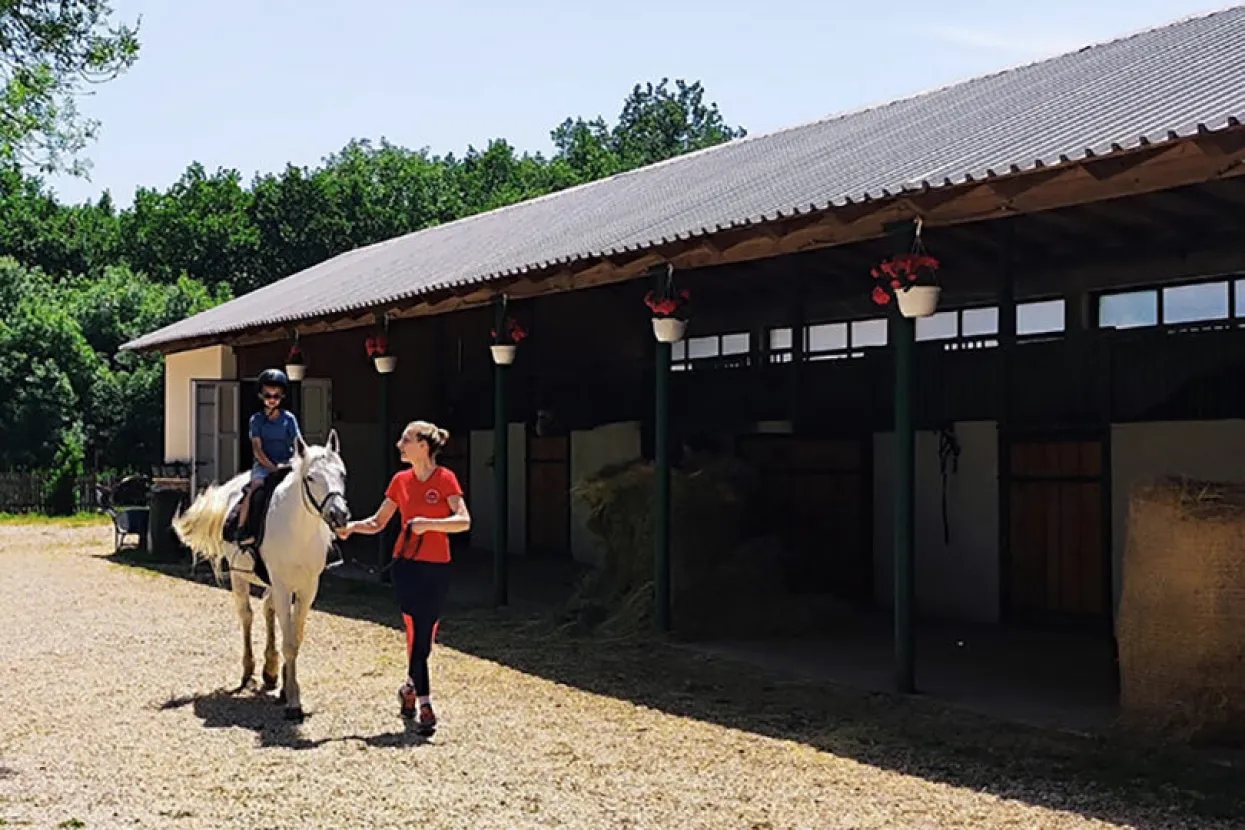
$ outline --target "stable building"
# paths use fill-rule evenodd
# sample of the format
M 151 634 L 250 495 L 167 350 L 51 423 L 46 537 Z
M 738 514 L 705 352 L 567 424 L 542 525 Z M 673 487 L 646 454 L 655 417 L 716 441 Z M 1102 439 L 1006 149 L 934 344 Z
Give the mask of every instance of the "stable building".
M 709 442 L 755 461 L 765 473 L 785 544 L 797 552 L 803 588 L 873 605 L 914 602 L 916 614 L 981 622 L 1072 620 L 1110 628 L 1119 591 L 1125 520 L 1132 487 L 1170 473 L 1239 481 L 1245 474 L 1245 10 L 1239 6 L 890 103 L 727 144 L 349 252 L 127 344 L 127 348 L 166 354 L 166 458 L 193 462 L 195 490 L 247 467 L 245 428 L 258 372 L 284 363 L 295 341 L 306 360 L 297 405 L 307 438 L 317 442 L 336 427 L 350 472 L 349 499 L 356 513 L 374 508 L 395 462 L 391 443 L 402 423 L 421 417 L 449 427 L 454 439 L 443 458 L 467 487 L 475 547 L 496 545 L 495 436 L 502 436 L 508 471 L 504 545 L 513 554 L 594 560 L 597 553 L 569 487 L 612 463 L 673 452 L 685 441 Z M 910 247 L 917 226 L 924 248 L 940 261 L 938 310 L 915 321 L 871 300 L 877 263 Z M 693 299 L 685 338 L 658 344 L 644 299 L 655 278 L 668 273 Z M 489 348 L 501 295 L 526 334 L 512 366 L 495 367 Z M 394 371 L 378 373 L 364 342 L 384 334 Z M 503 378 L 504 433 L 497 430 L 497 378 Z

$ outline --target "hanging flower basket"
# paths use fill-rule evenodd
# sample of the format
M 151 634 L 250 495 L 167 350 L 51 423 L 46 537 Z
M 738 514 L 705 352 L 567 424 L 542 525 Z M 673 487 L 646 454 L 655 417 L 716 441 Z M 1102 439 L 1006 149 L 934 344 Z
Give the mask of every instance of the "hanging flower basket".
M 688 319 L 688 304 L 690 300 L 690 292 L 686 289 L 675 290 L 669 284 L 660 297 L 653 290 L 647 293 L 644 301 L 652 313 L 652 324 L 655 337 L 659 342 L 672 343 L 681 341 L 685 336 Z
M 496 329 L 491 330 L 492 343 L 490 349 L 494 363 L 498 365 L 511 365 L 514 361 L 517 354 L 517 344 L 527 337 L 527 333 L 514 318 L 508 318 L 500 335 Z
M 288 354 L 285 363 L 285 371 L 289 380 L 296 382 L 304 380 L 306 369 L 305 360 L 302 352 L 298 345 L 293 345 Z
M 388 342 L 386 337 L 382 336 L 368 337 L 364 344 L 368 355 L 373 360 L 377 373 L 388 374 L 395 370 L 397 362 L 397 356 L 388 354 Z
M 872 278 L 879 281 L 872 291 L 872 299 L 875 304 L 886 307 L 895 298 L 901 315 L 908 318 L 930 317 L 937 309 L 941 288 L 935 281 L 939 263 L 936 258 L 919 250 L 910 253 L 896 256 L 883 261 L 871 271 Z

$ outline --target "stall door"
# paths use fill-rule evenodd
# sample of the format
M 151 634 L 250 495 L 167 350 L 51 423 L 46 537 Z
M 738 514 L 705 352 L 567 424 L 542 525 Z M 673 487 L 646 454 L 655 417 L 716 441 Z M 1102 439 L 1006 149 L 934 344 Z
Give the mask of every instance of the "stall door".
M 332 427 L 332 380 L 325 378 L 308 378 L 301 382 L 301 392 L 299 424 L 304 440 L 311 444 L 324 444 Z
M 193 456 L 192 461 L 192 492 L 196 495 L 212 483 L 224 483 L 239 472 L 239 385 L 237 381 L 195 380 L 192 384 L 193 405 L 192 412 Z
M 1107 503 L 1104 490 L 1104 446 L 1102 440 L 1025 440 L 1015 440 L 1011 447 L 1010 548 L 1009 609 L 1018 616 L 1041 619 L 1102 618 L 1110 613 L 1110 571 Z
M 570 556 L 570 436 L 532 436 L 527 438 L 528 458 L 527 530 L 528 534 L 528 552 L 532 554 L 565 557 Z
M 872 502 L 871 460 L 867 441 L 777 434 L 742 435 L 737 444 L 739 455 L 758 469 L 761 487 L 761 515 L 777 517 L 770 530 L 782 538 L 788 558 L 783 567 L 789 591 L 800 593 L 824 593 L 852 601 L 868 602 L 872 596 L 871 506 Z

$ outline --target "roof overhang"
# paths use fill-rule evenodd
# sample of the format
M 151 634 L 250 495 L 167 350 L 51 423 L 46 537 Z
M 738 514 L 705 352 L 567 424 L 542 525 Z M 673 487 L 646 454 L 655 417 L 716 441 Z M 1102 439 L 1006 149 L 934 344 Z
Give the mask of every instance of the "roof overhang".
M 705 268 L 747 262 L 881 238 L 888 223 L 919 218 L 927 229 L 969 224 L 1116 199 L 1245 175 L 1245 127 L 1233 118 L 1223 130 L 1201 130 L 1186 138 L 1171 132 L 1166 140 L 1128 149 L 1115 145 L 1110 153 L 1033 167 L 961 182 L 925 186 L 817 210 L 797 211 L 767 221 L 738 223 L 715 231 L 662 240 L 611 256 L 578 258 L 564 264 L 463 287 L 434 290 L 401 301 L 345 314 L 314 316 L 276 326 L 253 327 L 210 336 L 172 340 L 133 350 L 166 354 L 216 344 L 245 346 L 289 338 L 294 331 L 306 335 L 374 325 L 386 316 L 397 319 L 433 316 L 486 305 L 500 292 L 514 300 L 573 291 L 636 279 L 653 266 L 668 263 L 679 269 Z

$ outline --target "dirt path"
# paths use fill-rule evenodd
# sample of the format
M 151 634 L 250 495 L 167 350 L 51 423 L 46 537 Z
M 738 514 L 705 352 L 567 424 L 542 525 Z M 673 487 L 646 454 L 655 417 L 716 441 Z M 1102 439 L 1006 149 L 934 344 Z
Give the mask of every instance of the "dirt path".
M 232 697 L 223 690 L 238 680 L 239 634 L 228 594 L 217 588 L 108 562 L 105 528 L 0 527 L 0 826 L 189 827 L 718 828 L 1066 828 L 1124 826 L 1084 816 L 1110 813 L 1070 808 L 1103 794 L 1069 794 L 1068 810 L 894 771 L 899 766 L 863 763 L 799 741 L 765 736 L 581 690 L 440 645 L 434 655 L 434 688 L 444 728 L 427 744 L 407 734 L 396 712 L 395 690 L 403 674 L 402 639 L 395 629 L 363 619 L 313 611 L 300 664 L 308 721 L 287 726 L 277 705 L 250 693 Z M 1160 810 L 1144 827 L 1182 826 L 1181 820 Z M 258 613 L 255 645 L 263 647 Z

